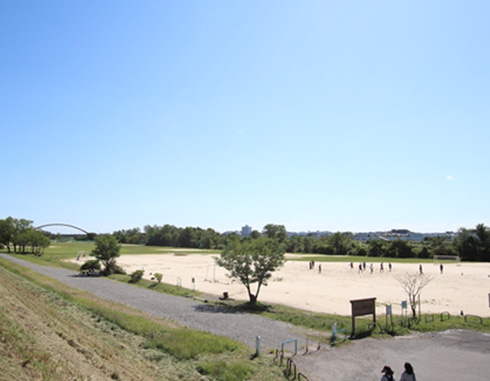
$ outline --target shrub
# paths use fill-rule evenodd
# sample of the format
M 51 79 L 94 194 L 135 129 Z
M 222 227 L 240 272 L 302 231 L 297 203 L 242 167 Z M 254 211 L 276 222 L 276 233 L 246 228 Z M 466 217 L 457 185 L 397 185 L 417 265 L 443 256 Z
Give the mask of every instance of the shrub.
M 101 269 L 101 265 L 99 261 L 100 260 L 94 259 L 96 260 L 89 260 L 82 264 L 80 268 L 80 270 L 99 270 Z
M 155 273 L 154 276 L 158 283 L 161 283 L 163 276 L 163 274 L 159 273 Z
M 122 268 L 114 262 L 111 262 L 107 263 L 102 273 L 104 274 L 102 275 L 108 276 L 114 274 L 126 274 L 126 273 L 123 268 Z
M 128 281 L 131 283 L 136 283 L 142 279 L 144 272 L 144 270 L 137 270 L 130 274 L 131 279 Z

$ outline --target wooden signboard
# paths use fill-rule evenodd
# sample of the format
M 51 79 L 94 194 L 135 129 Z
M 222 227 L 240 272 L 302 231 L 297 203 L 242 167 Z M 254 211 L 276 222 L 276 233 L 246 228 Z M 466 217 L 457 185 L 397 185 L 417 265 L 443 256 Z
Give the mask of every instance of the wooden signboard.
M 377 323 L 376 322 L 375 304 L 376 298 L 369 298 L 365 299 L 352 300 L 350 301 L 351 305 L 352 313 L 352 336 L 355 331 L 355 316 L 362 316 L 366 315 L 373 314 L 373 324 Z

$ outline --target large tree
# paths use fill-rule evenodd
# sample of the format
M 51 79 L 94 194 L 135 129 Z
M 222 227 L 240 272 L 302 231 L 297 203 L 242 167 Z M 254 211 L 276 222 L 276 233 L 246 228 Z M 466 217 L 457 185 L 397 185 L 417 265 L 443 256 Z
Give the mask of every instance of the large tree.
M 263 233 L 266 237 L 274 239 L 276 239 L 281 242 L 285 242 L 287 240 L 288 236 L 286 229 L 284 225 L 268 224 L 266 225 L 265 225 L 263 229 Z
M 458 236 L 454 239 L 454 244 L 462 260 L 469 261 L 490 261 L 490 229 L 483 224 L 479 224 L 473 229 L 469 229 L 461 228 L 458 232 Z
M 237 239 L 229 242 L 220 256 L 216 259 L 216 263 L 230 272 L 229 277 L 240 281 L 246 287 L 251 304 L 256 304 L 260 290 L 262 285 L 267 285 L 267 280 L 273 275 L 271 273 L 283 265 L 285 251 L 284 246 L 276 239 L 262 238 L 241 241 Z M 254 293 L 252 289 L 253 283 L 258 283 Z
M 95 248 L 91 251 L 91 256 L 94 256 L 104 264 L 104 274 L 109 275 L 120 271 L 120 270 L 116 263 L 116 258 L 120 256 L 120 249 L 121 247 L 116 238 L 112 235 L 100 235 L 95 238 Z
M 15 229 L 14 218 L 10 217 L 8 217 L 5 219 L 0 220 L 0 244 L 2 244 L 6 246 L 8 250 L 9 254 L 11 251 L 11 245 L 13 242 L 14 237 L 15 233 Z

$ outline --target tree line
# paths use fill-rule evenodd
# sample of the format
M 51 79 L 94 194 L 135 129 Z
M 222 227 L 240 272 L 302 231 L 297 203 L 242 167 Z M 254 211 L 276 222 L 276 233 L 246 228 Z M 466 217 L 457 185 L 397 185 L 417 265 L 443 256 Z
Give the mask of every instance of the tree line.
M 320 236 L 314 233 L 303 235 L 296 235 L 288 233 L 284 225 L 268 224 L 260 231 L 254 230 L 248 237 L 242 237 L 236 233 L 220 233 L 211 228 L 205 229 L 197 227 L 189 227 L 181 228 L 168 224 L 162 226 L 154 225 L 146 225 L 143 230 L 137 228 L 115 231 L 113 235 L 119 243 L 140 244 L 151 246 L 168 246 L 173 247 L 224 250 L 233 240 L 253 240 L 262 237 L 271 238 L 279 241 L 289 253 L 309 253 L 339 255 L 350 255 L 374 257 L 409 258 L 431 258 L 435 255 L 458 255 L 463 261 L 475 261 L 490 262 L 490 229 L 483 224 L 478 224 L 474 229 L 460 228 L 455 238 L 444 236 L 428 237 L 422 242 L 409 241 L 398 239 L 389 241 L 378 239 L 372 239 L 368 241 L 356 241 L 353 234 L 349 232 L 339 232 L 326 236 Z M 0 221 L 0 244 L 10 251 L 25 253 L 29 251 L 40 254 L 49 244 L 49 233 L 43 233 L 34 229 L 30 220 L 9 217 Z M 93 239 L 95 235 L 91 233 L 88 239 Z
M 35 230 L 30 220 L 8 217 L 5 219 L 0 219 L 0 248 L 6 247 L 9 253 L 11 252 L 24 254 L 29 253 L 41 255 L 50 244 L 50 238 L 41 232 L 42 231 Z
M 455 238 L 448 236 L 442 236 L 428 237 L 422 242 L 409 241 L 400 239 L 392 240 L 373 239 L 366 241 L 356 241 L 353 234 L 349 232 L 339 232 L 326 236 L 319 236 L 315 233 L 304 235 L 289 234 L 284 225 L 266 224 L 261 232 L 254 230 L 248 237 L 241 237 L 238 233 L 222 234 L 210 228 L 206 229 L 190 227 L 180 228 L 168 224 L 163 226 L 151 225 L 145 226 L 143 232 L 138 228 L 117 231 L 112 234 L 122 243 L 136 243 L 154 246 L 164 246 L 222 250 L 231 242 L 237 239 L 246 240 L 253 240 L 261 237 L 272 238 L 283 244 L 287 252 L 296 253 L 308 253 L 338 255 L 349 255 L 375 257 L 408 258 L 431 258 L 437 255 L 447 255 L 460 256 L 460 260 L 490 262 L 490 229 L 483 224 L 478 224 L 474 229 L 460 228 Z

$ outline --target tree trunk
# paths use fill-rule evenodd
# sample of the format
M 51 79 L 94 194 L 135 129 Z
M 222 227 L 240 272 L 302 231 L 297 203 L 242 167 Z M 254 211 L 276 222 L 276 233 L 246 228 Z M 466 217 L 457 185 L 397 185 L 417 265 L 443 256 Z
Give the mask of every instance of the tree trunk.
M 257 301 L 257 296 L 253 294 L 252 293 L 249 285 L 246 285 L 247 290 L 249 298 L 249 300 L 250 304 L 255 305 Z
M 411 299 L 410 301 L 412 312 L 414 319 L 416 316 L 416 299 L 415 294 Z

